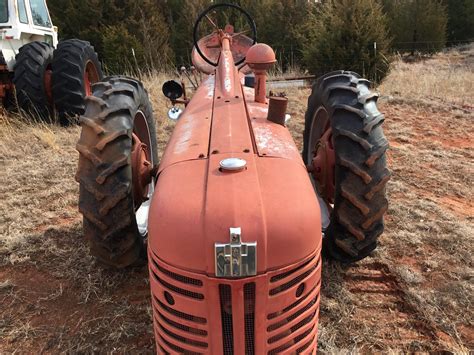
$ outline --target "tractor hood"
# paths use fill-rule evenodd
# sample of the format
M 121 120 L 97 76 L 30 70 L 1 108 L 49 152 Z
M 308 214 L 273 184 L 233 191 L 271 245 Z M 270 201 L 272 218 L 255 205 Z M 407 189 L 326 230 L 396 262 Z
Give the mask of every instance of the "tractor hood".
M 256 243 L 256 269 L 259 274 L 295 263 L 310 255 L 321 246 L 321 226 L 319 205 L 304 164 L 289 132 L 285 127 L 266 120 L 268 104 L 255 102 L 253 89 L 242 87 L 243 77 L 231 62 L 223 58 L 214 74 L 209 75 L 203 82 L 182 115 L 165 150 L 160 166 L 158 179 L 149 214 L 149 248 L 159 259 L 175 267 L 212 276 L 216 274 L 216 244 L 230 244 L 230 228 L 241 228 L 241 243 Z M 246 161 L 246 167 L 239 171 L 225 171 L 220 168 L 221 161 L 227 158 L 239 158 Z
M 257 273 L 261 273 L 295 263 L 306 257 L 320 247 L 321 234 L 319 206 L 305 170 L 298 162 L 280 158 L 262 158 L 250 153 L 213 155 L 208 159 L 193 160 L 177 163 L 163 170 L 159 178 L 150 213 L 149 232 L 149 246 L 154 254 L 168 264 L 186 270 L 214 275 L 216 266 L 214 245 L 230 243 L 230 228 L 241 228 L 242 243 L 257 243 Z M 247 169 L 237 172 L 221 172 L 218 165 L 223 158 L 236 156 L 247 161 Z

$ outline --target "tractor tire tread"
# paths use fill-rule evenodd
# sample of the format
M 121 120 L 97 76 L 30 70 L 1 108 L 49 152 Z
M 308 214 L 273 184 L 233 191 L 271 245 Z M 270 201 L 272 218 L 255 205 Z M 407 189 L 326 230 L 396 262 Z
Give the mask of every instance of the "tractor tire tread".
M 145 113 L 152 138 L 152 144 L 156 147 L 155 123 L 153 118 L 151 105 L 146 91 L 141 84 L 133 85 L 134 80 L 126 77 L 111 77 L 93 86 L 93 95 L 88 98 L 84 115 L 80 117 L 82 132 L 77 146 L 80 156 L 76 177 L 80 184 L 80 195 L 79 202 L 80 210 L 84 217 L 84 234 L 89 243 L 91 252 L 101 264 L 119 268 L 137 264 L 146 254 L 144 237 L 140 235 L 136 221 L 133 199 L 131 157 L 133 122 L 136 112 L 140 110 Z M 154 151 L 154 161 L 157 161 L 156 149 Z M 113 87 L 113 93 L 106 94 Z
M 18 54 L 16 56 L 16 60 L 14 68 L 13 82 L 15 86 L 18 106 L 26 112 L 33 116 L 39 116 L 40 120 L 50 121 L 52 114 L 52 108 L 49 103 L 47 92 L 44 81 L 46 70 L 52 65 L 54 48 L 49 44 L 42 42 L 31 42 L 21 47 Z
M 312 93 L 308 100 L 308 110 L 305 117 L 303 160 L 308 164 L 308 152 L 313 148 L 308 146 L 313 117 L 318 107 L 324 106 L 330 119 L 336 156 L 336 191 L 333 211 L 329 227 L 326 229 L 323 244 L 324 250 L 327 255 L 342 262 L 353 262 L 368 256 L 376 248 L 378 239 L 383 232 L 383 217 L 388 208 L 388 201 L 386 197 L 386 186 L 390 178 L 390 173 L 386 166 L 386 154 L 388 143 L 383 133 L 382 126 L 385 117 L 377 109 L 378 94 L 370 92 L 370 82 L 351 72 L 337 71 L 325 75 L 317 80 L 312 89 Z
M 84 78 L 87 62 L 91 62 L 96 68 L 99 79 L 102 80 L 102 71 L 100 62 L 94 48 L 89 42 L 76 39 L 71 39 L 59 42 L 58 46 L 54 52 L 53 69 L 53 74 L 52 79 L 53 85 L 52 89 L 56 108 L 61 123 L 67 125 L 69 121 L 68 118 L 83 114 L 85 110 L 86 102 L 85 103 L 86 93 Z
M 385 119 L 385 118 L 383 114 L 379 114 L 369 121 L 365 123 L 363 130 L 364 132 L 368 134 L 379 125 L 383 123 Z
M 128 130 L 123 130 L 117 131 L 109 133 L 108 133 L 101 138 L 98 142 L 95 147 L 98 151 L 102 151 L 107 145 L 111 143 L 115 140 L 119 138 L 124 136 L 128 136 Z

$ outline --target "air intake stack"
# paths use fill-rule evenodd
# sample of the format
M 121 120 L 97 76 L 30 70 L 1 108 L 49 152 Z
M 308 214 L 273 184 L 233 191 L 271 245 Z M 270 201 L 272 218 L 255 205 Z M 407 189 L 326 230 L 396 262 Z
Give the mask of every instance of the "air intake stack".
M 264 103 L 266 102 L 266 89 L 267 71 L 273 66 L 276 61 L 275 53 L 271 47 L 263 43 L 259 43 L 252 46 L 248 51 L 246 57 L 246 64 L 254 71 L 256 80 L 255 85 L 255 102 Z

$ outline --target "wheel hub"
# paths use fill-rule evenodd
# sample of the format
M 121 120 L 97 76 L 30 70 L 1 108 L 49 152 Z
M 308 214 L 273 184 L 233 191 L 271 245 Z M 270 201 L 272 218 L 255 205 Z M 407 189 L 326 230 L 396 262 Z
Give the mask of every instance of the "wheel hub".
M 153 168 L 151 163 L 148 159 L 149 152 L 147 145 L 141 142 L 137 135 L 133 133 L 132 136 L 133 140 L 132 153 L 132 175 L 134 202 L 137 209 L 142 203 L 148 199 L 148 187 L 152 180 L 152 176 Z
M 45 92 L 47 97 L 48 103 L 51 107 L 53 107 L 53 103 L 52 82 L 52 71 L 51 66 L 48 66 L 44 73 L 44 84 Z
M 84 72 L 84 83 L 85 95 L 87 96 L 91 96 L 92 94 L 92 85 L 98 82 L 99 80 L 99 75 L 97 69 L 92 61 L 88 60 L 86 64 Z
M 311 164 L 309 168 L 313 176 L 320 194 L 323 199 L 329 203 L 334 203 L 335 187 L 335 153 L 332 141 L 332 130 L 330 127 L 319 140 L 316 146 Z

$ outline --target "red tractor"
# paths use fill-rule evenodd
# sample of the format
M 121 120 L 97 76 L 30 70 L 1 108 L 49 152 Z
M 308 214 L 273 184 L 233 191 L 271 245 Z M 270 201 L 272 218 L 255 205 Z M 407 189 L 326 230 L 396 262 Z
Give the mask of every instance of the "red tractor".
M 275 62 L 275 54 L 269 46 L 256 43 L 255 23 L 246 11 L 235 5 L 215 4 L 198 17 L 194 32 L 195 44 L 192 57 L 195 68 L 207 75 L 191 99 L 181 98 L 184 90 L 175 82 L 167 82 L 162 90 L 173 102 L 186 104 L 159 164 L 157 157 L 155 121 L 147 94 L 141 82 L 125 77 L 112 77 L 94 85 L 93 94 L 87 99 L 86 112 L 81 118 L 82 132 L 77 148 L 80 154 L 77 178 L 80 184 L 80 209 L 84 217 L 84 231 L 93 253 L 102 263 L 116 267 L 126 267 L 148 257 L 157 353 L 234 354 L 314 353 L 317 345 L 317 331 L 321 278 L 321 249 L 340 261 L 351 262 L 364 258 L 373 250 L 383 229 L 383 216 L 387 208 L 385 186 L 389 177 L 385 156 L 387 145 L 381 126 L 384 118 L 376 108 L 377 95 L 369 92 L 369 82 L 353 72 L 337 71 L 318 78 L 308 102 L 303 159 L 285 125 L 287 98 L 266 96 L 266 72 Z M 239 25 L 219 27 L 220 22 L 238 18 L 228 12 L 240 15 Z M 170 113 L 176 119 L 181 111 L 175 107 Z M 199 32 L 209 28 L 210 34 L 200 38 Z M 254 80 L 245 79 L 248 73 L 254 73 Z

